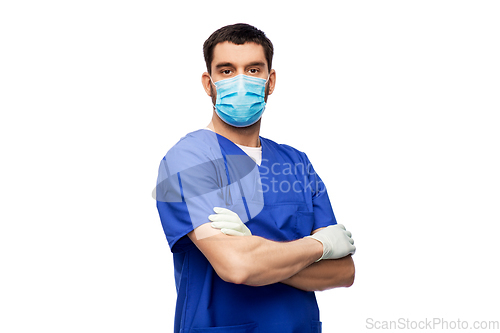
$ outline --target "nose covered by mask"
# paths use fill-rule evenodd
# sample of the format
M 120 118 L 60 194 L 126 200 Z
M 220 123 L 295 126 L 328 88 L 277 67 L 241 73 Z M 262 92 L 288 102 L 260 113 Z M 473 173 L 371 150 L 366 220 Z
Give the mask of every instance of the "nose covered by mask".
M 265 91 L 267 80 L 246 75 L 241 74 L 234 77 L 218 81 L 214 83 L 217 91 L 216 103 L 214 106 L 218 115 L 223 121 L 232 126 L 239 127 L 247 127 L 257 122 L 261 117 L 265 108 Z

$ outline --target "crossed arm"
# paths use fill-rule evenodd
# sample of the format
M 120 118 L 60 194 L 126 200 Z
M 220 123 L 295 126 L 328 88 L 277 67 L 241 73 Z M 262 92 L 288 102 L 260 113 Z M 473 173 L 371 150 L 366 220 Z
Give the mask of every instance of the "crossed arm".
M 281 282 L 302 290 L 309 291 L 321 291 L 334 288 L 343 287 L 349 287 L 354 283 L 355 273 L 355 266 L 351 255 L 338 259 L 321 260 L 312 264 L 289 278 L 282 281 Z M 313 234 L 324 228 L 320 228 L 313 231 L 312 234 Z
M 226 235 L 206 223 L 197 228 L 188 234 L 190 238 L 210 262 L 217 274 L 225 281 L 240 284 L 259 286 L 280 282 L 306 291 L 323 290 L 339 287 L 349 287 L 354 281 L 354 264 L 350 255 L 340 259 L 331 259 L 314 262 L 322 256 L 323 248 L 320 242 L 310 238 L 303 238 L 288 242 L 276 242 L 257 236 L 248 236 L 242 237 Z M 313 233 L 321 230 L 317 229 Z
M 334 288 L 343 287 L 349 287 L 354 283 L 355 269 L 351 255 L 338 259 L 323 260 L 312 264 L 289 278 L 280 282 L 306 291 L 321 291 Z

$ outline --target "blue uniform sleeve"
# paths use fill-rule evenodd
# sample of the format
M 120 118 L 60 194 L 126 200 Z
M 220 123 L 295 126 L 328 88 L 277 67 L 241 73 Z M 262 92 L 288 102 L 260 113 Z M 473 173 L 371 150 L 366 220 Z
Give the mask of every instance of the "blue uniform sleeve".
M 213 214 L 213 207 L 220 206 L 225 206 L 221 188 L 225 187 L 224 178 L 220 173 L 221 167 L 216 165 L 224 161 L 210 159 L 206 153 L 200 148 L 180 144 L 172 148 L 163 159 L 160 164 L 156 189 L 157 206 L 162 226 L 172 252 L 181 252 L 186 250 L 186 246 L 192 246 L 192 242 L 184 236 L 197 227 L 208 222 L 208 215 Z
M 262 190 L 258 181 L 260 177 L 258 167 L 252 159 L 228 140 L 209 131 L 198 131 L 189 134 L 178 142 L 166 155 L 160 164 L 156 192 L 157 206 L 164 231 L 172 251 L 177 252 L 187 250 L 186 246 L 193 246 L 192 242 L 185 236 L 200 225 L 210 222 L 207 217 L 214 213 L 213 207 L 223 207 L 236 212 L 244 223 L 260 213 L 264 205 Z
M 337 224 L 337 223 L 325 185 L 319 176 L 315 171 L 307 156 L 305 156 L 307 163 L 307 176 L 309 181 L 309 185 L 311 189 L 312 200 L 314 216 L 314 223 L 313 230 L 331 225 Z

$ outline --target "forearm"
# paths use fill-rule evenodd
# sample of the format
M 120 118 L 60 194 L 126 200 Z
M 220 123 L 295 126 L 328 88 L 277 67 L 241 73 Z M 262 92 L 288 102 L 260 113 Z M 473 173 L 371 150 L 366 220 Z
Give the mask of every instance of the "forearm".
M 261 243 L 252 250 L 247 253 L 248 259 L 251 264 L 248 268 L 248 277 L 244 284 L 255 286 L 265 285 L 279 282 L 292 276 L 298 273 L 313 263 L 322 256 L 322 246 L 312 239 L 304 238 L 289 242 L 274 242 L 263 238 L 257 237 Z
M 354 281 L 355 270 L 353 261 L 351 256 L 349 255 L 340 259 L 322 260 L 307 267 L 291 277 L 281 281 L 283 283 L 305 291 L 320 291 L 334 288 L 351 286 Z
M 213 210 L 218 214 L 209 216 L 213 230 L 202 225 L 194 231 L 203 232 L 210 236 L 217 231 L 213 229 L 220 229 L 223 233 L 237 236 L 235 237 L 219 234 L 208 238 L 222 241 L 222 246 L 232 244 L 223 248 L 219 246 L 204 246 L 199 240 L 196 244 L 209 260 L 216 271 L 221 278 L 228 277 L 226 281 L 257 286 L 280 282 L 305 290 L 323 290 L 338 287 L 347 287 L 353 284 L 354 276 L 354 265 L 350 255 L 356 251 L 351 238 L 351 233 L 342 225 L 332 225 L 313 230 L 312 236 L 286 243 L 273 242 L 260 237 L 252 236 L 250 230 L 246 227 L 237 214 L 227 209 L 217 207 Z M 202 248 L 216 248 L 217 255 L 208 254 Z M 319 262 L 312 265 L 319 258 L 324 259 Z M 243 237 L 239 235 L 248 235 Z
M 203 239 L 191 237 L 210 262 L 219 276 L 225 281 L 254 286 L 261 286 L 279 282 L 286 279 L 299 272 L 320 258 L 322 254 L 322 244 L 311 238 L 304 238 L 288 242 L 276 242 L 256 236 L 235 237 L 220 233 Z

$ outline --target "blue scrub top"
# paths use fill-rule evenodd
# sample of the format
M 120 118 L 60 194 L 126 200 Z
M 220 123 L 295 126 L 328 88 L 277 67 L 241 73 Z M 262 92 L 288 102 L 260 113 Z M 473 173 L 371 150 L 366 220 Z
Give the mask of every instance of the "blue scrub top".
M 173 254 L 177 295 L 174 332 L 275 333 L 295 333 L 322 332 L 319 311 L 314 292 L 308 292 L 280 283 L 256 287 L 225 282 L 216 273 L 206 258 L 186 235 L 202 224 L 209 222 L 208 216 L 213 213 L 213 207 L 225 207 L 236 212 L 254 235 L 277 241 L 291 241 L 310 235 L 313 230 L 337 223 L 324 185 L 305 154 L 291 147 L 260 137 L 262 149 L 262 162 L 259 166 L 238 147 L 226 138 L 208 130 L 203 129 L 188 134 L 169 150 L 161 162 L 156 190 L 157 206 L 164 231 Z

